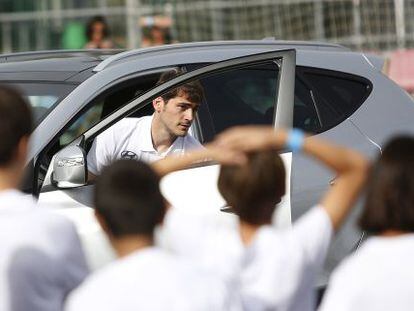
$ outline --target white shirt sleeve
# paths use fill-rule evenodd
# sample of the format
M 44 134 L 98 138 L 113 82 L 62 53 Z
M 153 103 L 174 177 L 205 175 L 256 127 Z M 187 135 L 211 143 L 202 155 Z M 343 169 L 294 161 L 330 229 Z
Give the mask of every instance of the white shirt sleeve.
M 62 222 L 60 230 L 61 237 L 60 242 L 62 247 L 57 247 L 58 252 L 56 258 L 61 266 L 60 281 L 66 293 L 67 294 L 81 283 L 88 274 L 89 270 L 79 237 L 74 225 L 69 220 L 63 219 L 64 223 Z
M 66 219 L 59 217 L 48 218 L 48 222 L 38 224 L 51 227 L 47 229 L 46 234 L 51 235 L 50 244 L 48 248 L 43 248 L 28 244 L 27 246 L 18 248 L 11 257 L 10 264 L 8 268 L 10 303 L 11 309 L 17 311 L 21 310 L 46 311 L 51 311 L 62 310 L 64 301 L 67 295 L 82 282 L 88 273 L 88 269 L 78 236 L 73 225 Z
M 115 141 L 113 138 L 113 129 L 109 128 L 94 139 L 92 146 L 88 153 L 87 158 L 87 163 L 88 169 L 91 173 L 95 175 L 99 175 L 104 166 L 106 166 L 110 164 L 112 160 L 113 156 L 115 152 L 115 145 L 116 147 Z
M 333 228 L 332 223 L 328 215 L 322 207 L 316 206 L 310 210 L 301 217 L 293 224 L 292 233 L 293 238 L 300 246 L 305 255 L 304 258 L 308 264 L 321 266 L 325 259 L 333 234 Z

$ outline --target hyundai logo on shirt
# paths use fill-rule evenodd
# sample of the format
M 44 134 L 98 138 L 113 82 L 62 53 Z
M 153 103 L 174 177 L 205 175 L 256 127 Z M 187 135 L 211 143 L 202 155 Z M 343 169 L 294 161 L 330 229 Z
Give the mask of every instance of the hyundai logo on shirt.
M 121 153 L 121 158 L 124 159 L 134 160 L 138 158 L 136 153 L 135 153 L 131 151 L 126 150 Z

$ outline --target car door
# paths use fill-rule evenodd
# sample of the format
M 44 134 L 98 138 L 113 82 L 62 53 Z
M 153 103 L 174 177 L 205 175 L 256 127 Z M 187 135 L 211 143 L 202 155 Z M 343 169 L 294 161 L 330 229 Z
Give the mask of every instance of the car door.
M 293 103 L 295 68 L 295 50 L 285 50 L 251 55 L 228 60 L 209 65 L 184 74 L 146 92 L 128 104 L 118 110 L 88 130 L 72 144 L 83 147 L 101 132 L 122 118 L 146 106 L 151 99 L 178 85 L 194 79 L 202 80 L 207 78 L 211 79 L 222 74 L 251 66 L 259 66 L 263 64 L 274 64 L 277 84 L 273 110 L 272 123 L 275 127 L 291 127 L 293 115 Z M 113 256 L 102 253 L 106 246 L 102 246 L 103 241 L 99 234 L 99 229 L 93 218 L 93 214 L 91 201 L 93 185 L 87 185 L 71 189 L 59 189 L 54 187 L 50 181 L 53 170 L 53 160 L 52 160 L 45 178 L 45 182 L 39 194 L 39 203 L 43 205 L 68 207 L 58 211 L 71 218 L 76 222 L 86 248 L 89 262 L 94 267 L 100 266 Z M 213 212 L 220 213 L 220 209 L 224 207 L 225 203 L 218 192 L 216 185 L 219 167 L 216 163 L 204 163 L 190 169 L 176 172 L 164 179 L 161 186 L 163 192 L 172 205 L 182 208 L 188 208 L 209 209 Z M 290 211 L 290 194 L 288 190 L 275 221 L 280 224 L 289 225 L 291 220 Z M 290 174 L 291 154 L 287 152 L 282 155 L 287 171 L 287 189 L 290 189 Z M 224 217 L 233 217 L 228 214 L 222 213 Z
M 357 150 L 369 158 L 374 156 L 380 151 L 379 146 L 374 143 L 355 126 L 350 118 L 353 113 L 361 107 L 370 95 L 372 90 L 372 83 L 366 78 L 352 74 L 318 68 L 300 67 L 296 70 L 297 79 L 295 93 L 294 124 L 305 129 L 305 125 L 316 136 L 348 147 Z M 302 154 L 297 152 L 292 158 L 291 186 L 292 206 L 292 219 L 295 220 L 317 203 L 328 188 L 335 185 L 335 176 L 333 172 Z M 323 271 L 318 282 L 322 285 L 326 284 L 331 272 L 343 258 L 351 253 L 358 247 L 362 237 L 362 233 L 356 225 L 361 205 L 358 204 L 340 230 L 336 234 L 332 242 Z M 313 114 L 300 106 L 307 102 L 316 106 Z M 317 122 L 309 121 L 317 118 Z

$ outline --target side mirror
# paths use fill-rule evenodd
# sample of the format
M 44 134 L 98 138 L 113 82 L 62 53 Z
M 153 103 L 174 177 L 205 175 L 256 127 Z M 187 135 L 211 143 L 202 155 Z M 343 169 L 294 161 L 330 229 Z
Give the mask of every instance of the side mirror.
M 56 154 L 54 159 L 53 166 L 53 172 L 51 176 L 51 180 L 54 185 L 59 188 L 72 188 L 81 186 L 86 185 L 87 181 L 87 174 L 86 157 L 84 151 L 80 146 L 68 146 L 63 149 Z

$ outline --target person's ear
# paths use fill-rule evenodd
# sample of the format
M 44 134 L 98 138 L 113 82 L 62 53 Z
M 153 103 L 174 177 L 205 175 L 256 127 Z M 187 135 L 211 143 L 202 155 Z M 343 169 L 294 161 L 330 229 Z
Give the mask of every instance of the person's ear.
M 153 100 L 153 107 L 155 112 L 159 113 L 161 112 L 163 108 L 164 100 L 163 101 L 162 97 L 158 97 Z

